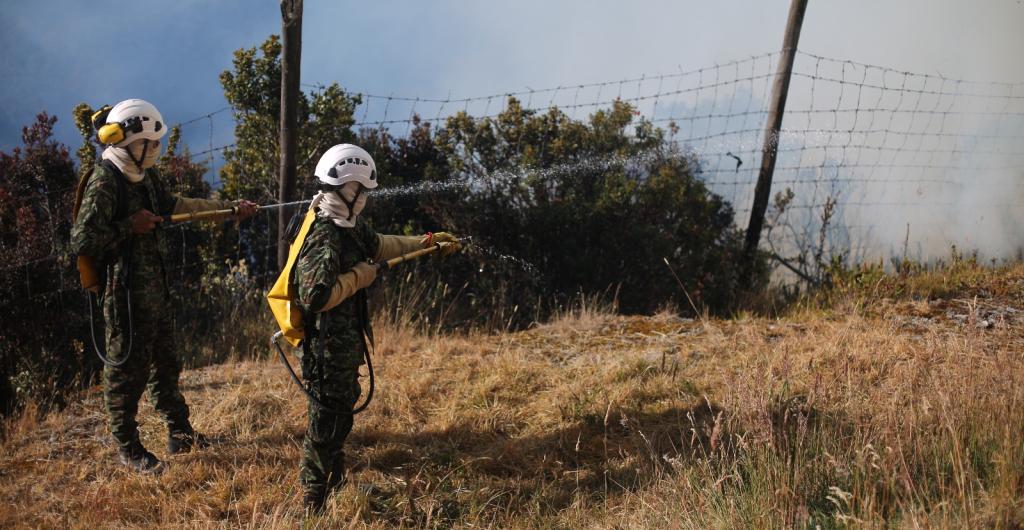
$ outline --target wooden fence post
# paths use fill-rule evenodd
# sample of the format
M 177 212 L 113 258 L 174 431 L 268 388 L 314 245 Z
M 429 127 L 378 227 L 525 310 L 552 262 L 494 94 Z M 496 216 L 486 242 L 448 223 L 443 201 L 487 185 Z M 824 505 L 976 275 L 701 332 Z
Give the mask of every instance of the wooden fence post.
M 297 110 L 300 74 L 302 19 L 303 4 L 301 0 L 281 0 L 283 50 L 281 64 L 281 93 L 279 143 L 280 151 L 279 182 L 279 194 L 278 199 L 280 203 L 290 202 L 294 193 L 296 176 L 296 156 L 297 142 L 296 133 Z M 292 212 L 291 207 L 281 207 L 278 213 L 278 263 L 280 268 L 284 267 L 288 253 L 288 245 L 285 239 L 285 231 Z
M 753 200 L 745 242 L 744 255 L 746 270 L 745 275 L 747 281 L 751 281 L 761 233 L 770 196 L 773 174 L 776 162 L 779 137 L 795 57 L 801 28 L 808 0 L 792 0 L 790 8 L 779 63 L 773 84 L 772 95 L 764 135 L 761 164 Z

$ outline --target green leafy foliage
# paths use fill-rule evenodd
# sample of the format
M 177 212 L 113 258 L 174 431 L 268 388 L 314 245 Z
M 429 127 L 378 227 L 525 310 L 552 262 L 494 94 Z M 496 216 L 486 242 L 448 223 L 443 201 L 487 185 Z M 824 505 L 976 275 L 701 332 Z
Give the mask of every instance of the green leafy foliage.
M 670 303 L 689 310 L 689 303 L 672 278 L 665 259 L 675 268 L 695 305 L 726 311 L 738 296 L 741 236 L 733 226 L 731 207 L 698 179 L 699 160 L 665 142 L 665 132 L 642 119 L 636 120 L 634 108 L 620 101 L 592 115 L 587 122 L 574 121 L 555 108 L 541 114 L 523 109 L 513 97 L 504 111 L 494 119 L 475 120 L 461 113 L 451 118 L 437 137 L 438 146 L 460 171 L 452 177 L 465 179 L 467 195 L 453 199 L 446 206 L 453 229 L 535 265 L 536 288 L 564 302 L 579 293 L 591 294 L 615 290 L 621 309 L 628 312 L 652 312 Z
M 446 229 L 472 238 L 477 248 L 439 268 L 430 262 L 411 267 L 415 275 L 404 278 L 418 285 L 439 285 L 442 292 L 459 292 L 463 300 L 446 304 L 424 295 L 422 308 L 434 322 L 444 312 L 453 325 L 480 325 L 484 315 L 516 309 L 515 323 L 527 324 L 580 294 L 613 294 L 625 312 L 651 312 L 668 305 L 728 312 L 738 298 L 741 236 L 734 226 L 731 206 L 706 188 L 699 178 L 699 160 L 668 142 L 668 132 L 639 117 L 632 106 L 619 101 L 579 122 L 556 108 L 543 112 L 526 109 L 513 97 L 497 117 L 480 119 L 460 112 L 436 128 L 415 118 L 406 137 L 395 137 L 386 128 L 352 131 L 354 110 L 361 100 L 334 84 L 299 96 L 299 188 L 307 198 L 316 190 L 311 170 L 322 152 L 336 143 L 355 142 L 367 149 L 377 162 L 382 188 L 415 187 L 417 192 L 373 200 L 366 210 L 378 232 L 413 234 Z M 233 67 L 220 78 L 237 119 L 235 148 L 229 150 L 221 173 L 225 195 L 276 203 L 281 42 L 273 35 L 259 47 L 236 51 Z M 264 244 L 276 230 L 272 216 L 263 216 L 251 224 L 247 236 Z M 249 254 L 254 273 L 274 269 L 271 258 Z M 666 260 L 680 277 L 682 286 L 673 279 Z
M 232 108 L 236 122 L 234 147 L 224 150 L 224 164 L 220 171 L 223 188 L 220 192 L 224 198 L 244 198 L 262 204 L 278 203 L 281 46 L 279 38 L 273 35 L 258 47 L 236 50 L 232 70 L 222 72 L 220 80 L 226 98 Z M 297 148 L 297 197 L 311 195 L 313 188 L 313 169 L 323 151 L 338 143 L 354 141 L 355 136 L 351 129 L 354 122 L 353 113 L 360 100 L 358 96 L 348 95 L 335 83 L 308 94 L 300 92 L 297 116 L 298 143 Z M 243 252 L 252 263 L 252 273 L 265 276 L 276 270 L 276 253 L 266 247 L 277 239 L 276 215 L 260 215 L 247 223 Z

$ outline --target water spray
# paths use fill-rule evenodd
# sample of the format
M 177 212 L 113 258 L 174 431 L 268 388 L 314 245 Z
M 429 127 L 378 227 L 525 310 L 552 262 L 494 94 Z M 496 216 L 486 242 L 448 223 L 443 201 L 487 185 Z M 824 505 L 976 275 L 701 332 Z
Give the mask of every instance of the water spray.
M 605 171 L 613 167 L 622 166 L 633 166 L 674 157 L 654 149 L 650 149 L 630 155 L 614 155 L 599 157 L 593 157 L 570 163 L 558 164 L 545 168 L 526 167 L 519 169 L 488 172 L 483 176 L 460 180 L 429 181 L 381 189 L 370 190 L 369 195 L 378 198 L 390 198 L 429 192 L 438 192 L 462 189 L 471 189 L 488 181 L 504 183 L 514 183 L 520 179 L 533 175 L 545 180 L 568 173 L 591 172 Z M 237 215 L 237 207 L 230 208 L 160 216 L 168 223 L 183 223 L 224 218 Z M 286 207 L 307 204 L 312 201 L 308 199 L 290 202 L 257 206 L 257 211 L 268 211 Z

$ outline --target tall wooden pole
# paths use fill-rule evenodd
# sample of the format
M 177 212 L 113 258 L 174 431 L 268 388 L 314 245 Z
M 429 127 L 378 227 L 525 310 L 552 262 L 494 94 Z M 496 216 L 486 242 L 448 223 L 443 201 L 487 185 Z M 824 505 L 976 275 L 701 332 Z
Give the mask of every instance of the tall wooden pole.
M 281 88 L 279 144 L 280 148 L 279 193 L 278 199 L 281 203 L 290 202 L 295 191 L 297 140 L 296 136 L 298 99 L 300 75 L 302 17 L 303 5 L 301 0 L 281 0 L 282 29 L 283 47 L 281 65 Z M 291 208 L 280 208 L 278 223 L 278 267 L 283 268 L 287 259 L 288 245 L 285 239 L 285 230 L 291 215 Z
M 777 71 L 774 80 L 769 112 L 765 128 L 761 164 L 748 226 L 745 243 L 745 257 L 748 279 L 754 270 L 753 266 L 771 192 L 772 179 L 776 162 L 779 134 L 784 114 L 787 95 L 801 28 L 808 0 L 791 0 L 791 4 Z

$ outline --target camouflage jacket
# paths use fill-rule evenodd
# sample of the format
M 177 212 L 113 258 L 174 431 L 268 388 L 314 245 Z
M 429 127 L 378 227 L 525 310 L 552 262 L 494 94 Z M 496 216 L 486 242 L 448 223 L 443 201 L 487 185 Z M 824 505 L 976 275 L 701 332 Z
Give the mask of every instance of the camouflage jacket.
M 324 218 L 316 217 L 297 258 L 293 271 L 299 304 L 305 315 L 315 315 L 326 327 L 325 355 L 338 365 L 357 366 L 363 363 L 364 342 L 362 337 L 363 319 L 368 317 L 367 301 L 365 290 L 361 290 L 335 307 L 321 314 L 315 313 L 309 309 L 324 306 L 339 275 L 346 272 L 359 262 L 368 260 L 377 253 L 379 242 L 378 234 L 360 217 L 353 228 L 341 228 Z M 318 332 L 308 334 L 310 345 L 314 348 L 320 348 Z M 367 331 L 370 325 L 366 322 Z
M 173 212 L 180 201 L 187 201 L 205 205 L 226 204 L 226 201 L 213 201 L 183 198 L 168 192 L 155 169 L 147 169 L 141 182 L 131 183 L 110 163 L 99 163 L 94 168 L 83 195 L 82 202 L 71 233 L 71 249 L 73 253 L 93 257 L 99 266 L 105 269 L 112 266 L 112 273 L 108 278 L 108 289 L 112 281 L 127 280 L 130 289 L 159 289 L 166 293 L 166 269 L 170 262 L 164 226 L 160 223 L 148 234 L 131 234 L 130 215 L 144 208 L 158 215 L 165 215 Z M 125 267 L 129 275 L 125 279 Z

